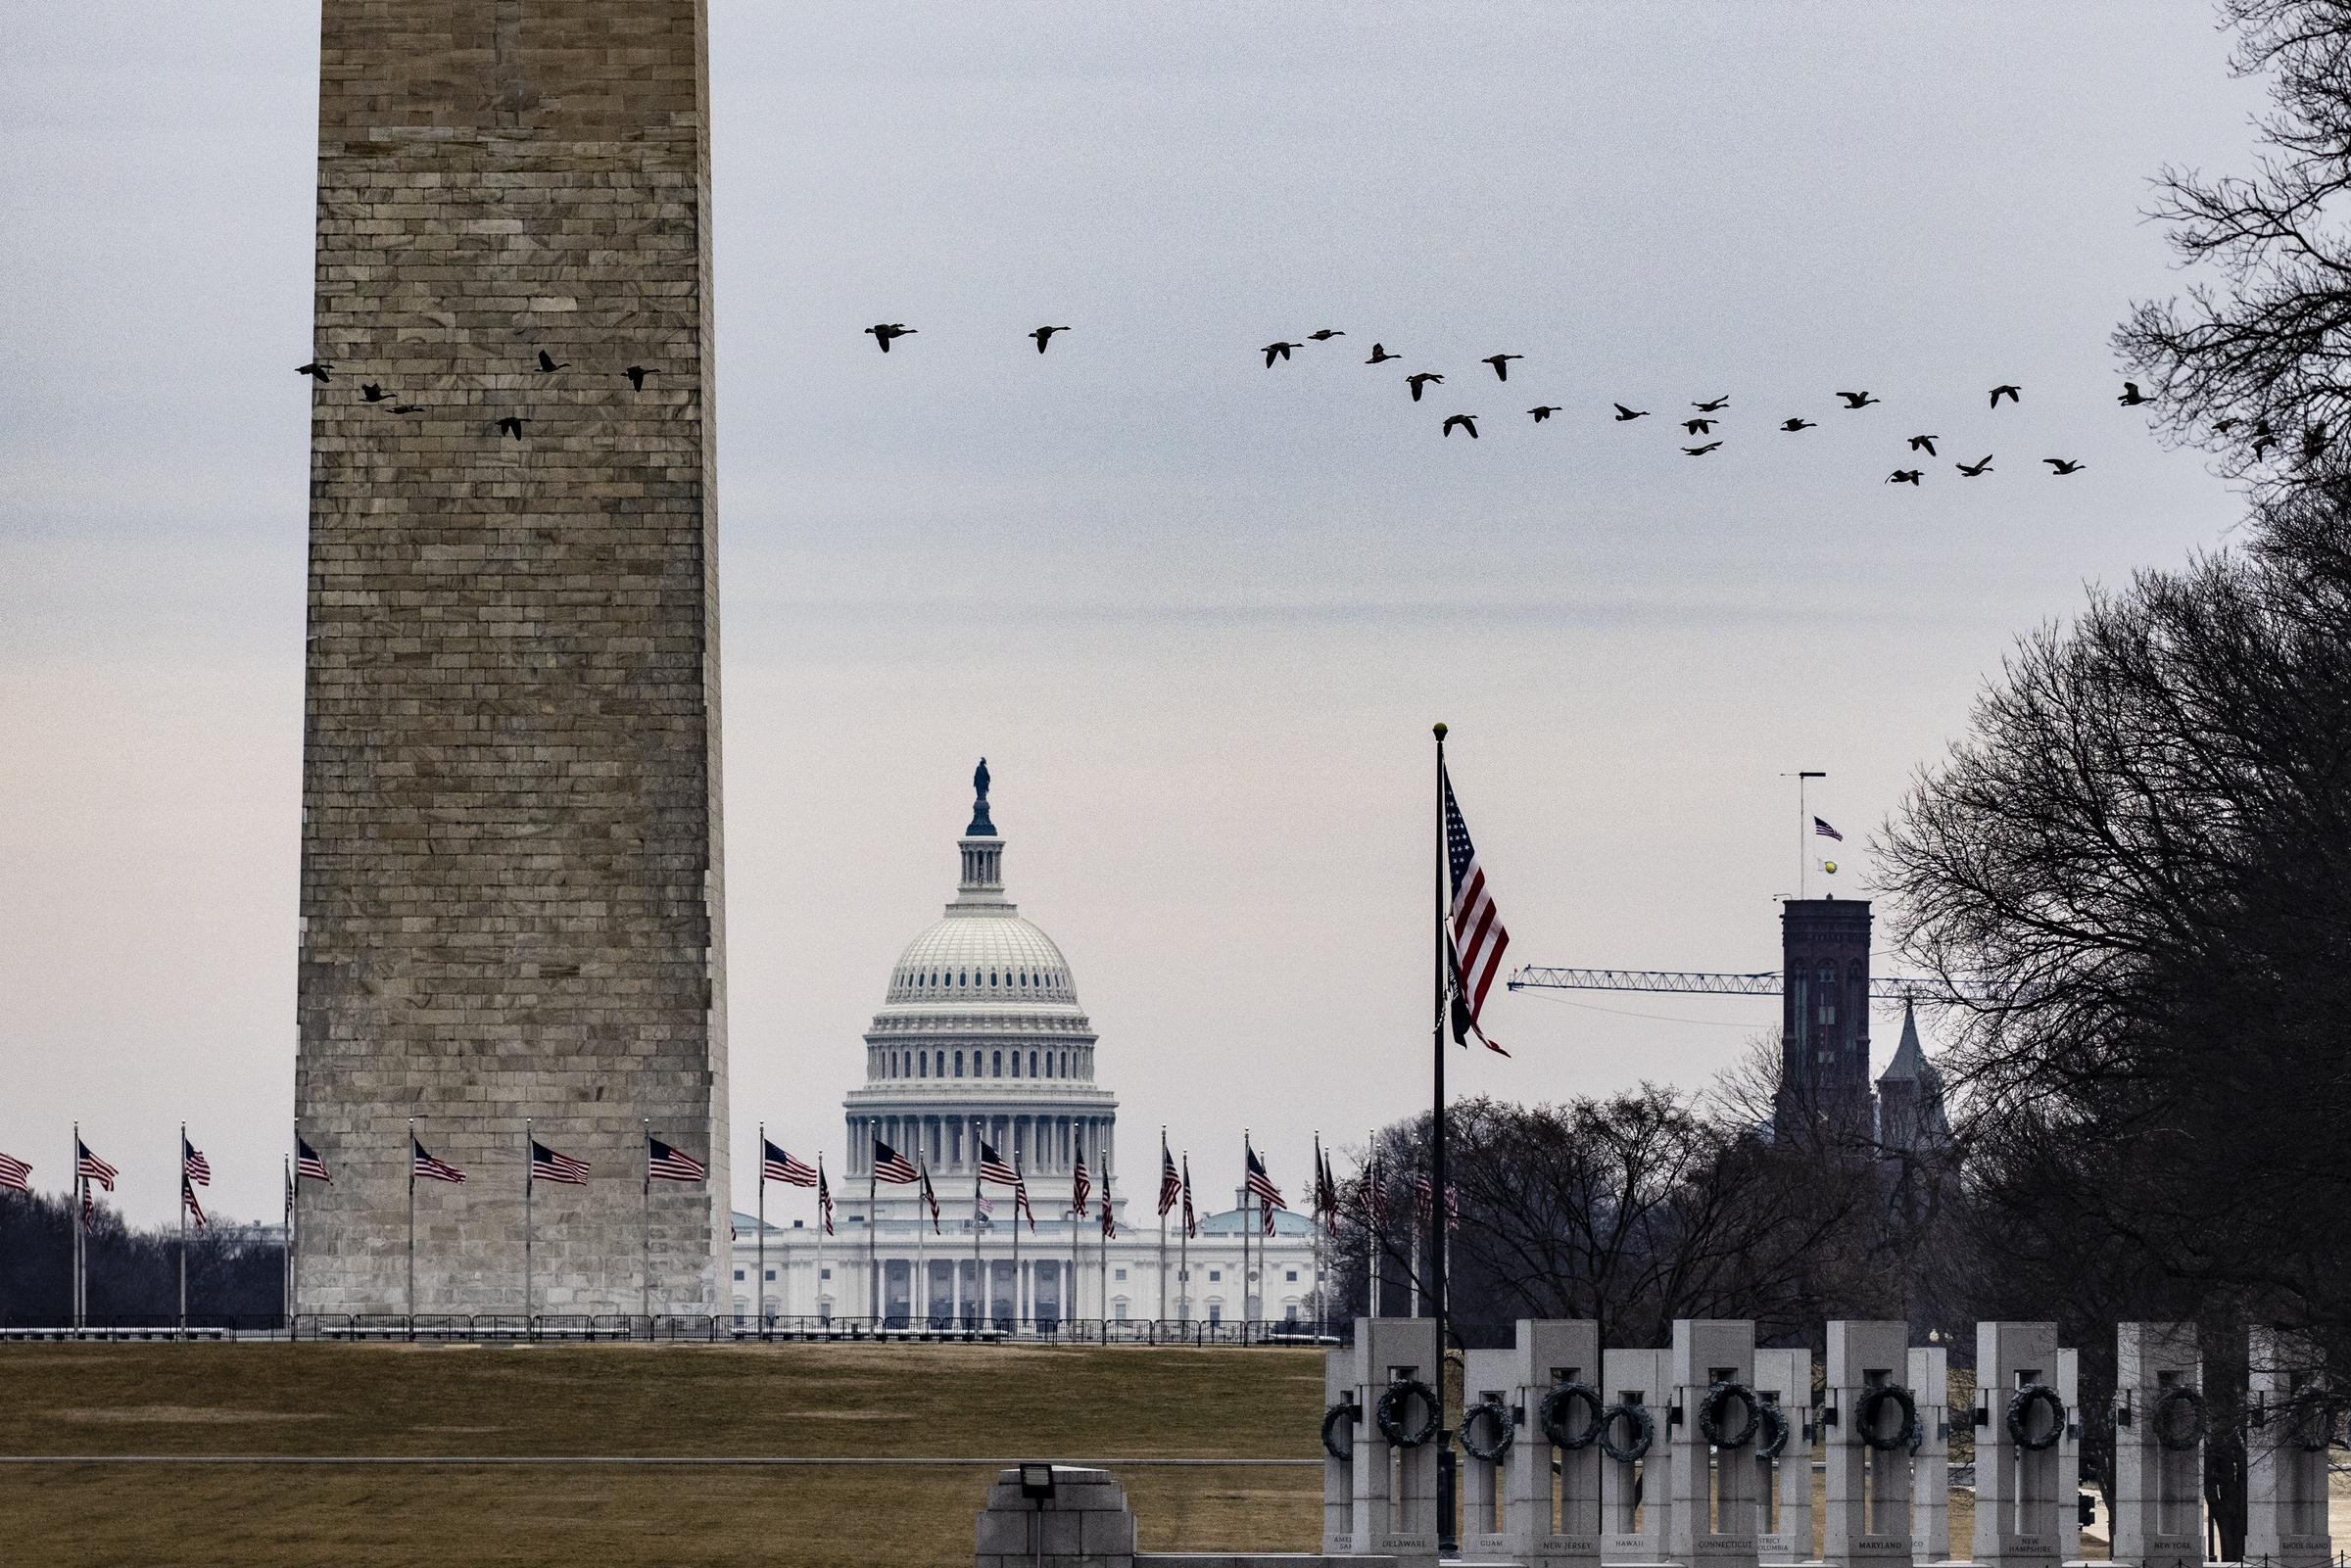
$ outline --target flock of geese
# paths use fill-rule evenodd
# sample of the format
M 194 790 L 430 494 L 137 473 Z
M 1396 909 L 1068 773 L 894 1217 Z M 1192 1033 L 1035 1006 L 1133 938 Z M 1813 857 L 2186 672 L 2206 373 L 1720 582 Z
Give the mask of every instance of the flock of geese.
M 1731 401 L 1728 395 L 1690 403 L 1695 413 L 1678 421 L 1688 441 L 1679 448 L 1688 456 L 1703 457 L 1720 450 L 1726 441 L 1714 432 Z M 1259 349 L 1268 371 L 1291 361 L 1293 354 L 1348 335 L 1342 329 L 1322 328 L 1307 334 L 1302 341 L 1277 340 Z M 1440 435 L 1448 439 L 1458 430 L 1473 441 L 1480 438 L 1479 413 L 1454 412 L 1441 419 Z M 1421 369 L 1402 376 L 1412 402 L 1422 403 L 1428 387 L 1445 385 L 1445 373 Z M 895 340 L 918 333 L 901 322 L 879 323 L 864 329 L 886 355 Z M 1879 405 L 1885 401 L 1866 390 L 1837 392 L 1846 413 Z M 1511 363 L 1524 356 L 1498 352 L 1481 359 L 1500 383 L 1509 383 Z M 1954 461 L 1952 466 L 1963 478 L 1974 479 L 1994 471 L 1992 452 L 1972 462 Z M 2022 404 L 2022 387 L 2004 383 L 1989 389 L 1989 406 L 1995 411 L 2003 402 Z M 1912 434 L 1907 440 L 1907 451 L 1938 458 L 1938 434 Z M 1926 471 L 1920 467 L 1895 467 L 1884 482 L 1921 487 Z M 2087 464 L 2069 457 L 2043 457 L 2054 478 L 2083 472 Z M 1611 421 L 1621 424 L 1652 417 L 1652 410 L 1614 403 Z M 1041 326 L 1027 334 L 1041 356 L 1056 334 L 1072 330 L 1065 326 Z M 1790 414 L 1776 428 L 1790 436 L 1819 427 L 1817 421 Z M 1564 410 L 1563 405 L 1542 403 L 1524 410 L 1538 426 Z M 2135 382 L 2126 381 L 2117 403 L 2132 407 L 2149 402 Z M 1403 357 L 1376 341 L 1364 364 L 1377 366 Z
M 1690 402 L 1694 413 L 1677 421 L 1687 440 L 1679 444 L 1682 453 L 1702 458 L 1722 449 L 1726 438 L 1715 433 L 1732 402 L 1728 395 Z M 1342 329 L 1320 328 L 1296 341 L 1277 340 L 1258 350 L 1267 370 L 1291 361 L 1292 354 L 1347 336 Z M 360 400 L 401 417 L 427 411 L 424 404 L 398 400 L 378 382 L 360 383 Z M 1455 411 L 1442 418 L 1439 435 L 1448 439 L 1458 430 L 1473 441 L 1480 439 L 1479 413 Z M 525 441 L 532 415 L 506 414 L 492 421 L 493 440 Z M 1429 388 L 1447 383 L 1443 372 L 1418 370 L 1401 377 L 1413 404 L 1422 403 Z M 917 334 L 918 329 L 893 321 L 864 328 L 885 355 L 896 340 Z M 1836 392 L 1845 412 L 1855 412 L 1884 404 L 1868 390 Z M 1524 356 L 1498 352 L 1478 361 L 1491 369 L 1498 383 L 1509 383 L 1511 365 Z M 1907 452 L 1939 459 L 1938 435 L 1925 432 L 1907 437 Z M 1042 325 L 1026 334 L 1039 355 L 1046 354 L 1055 336 L 1073 330 L 1067 326 Z M 2021 404 L 2022 387 L 2004 383 L 1989 389 L 1989 407 L 1996 411 L 2002 403 Z M 1994 471 L 1992 452 L 1972 461 L 1951 464 L 1959 475 L 1970 480 Z M 614 372 L 639 393 L 657 369 L 634 363 Z M 295 368 L 323 386 L 333 381 L 334 362 L 314 359 Z M 2087 465 L 2070 457 L 2039 458 L 2056 478 L 2081 473 Z M 1922 486 L 1926 472 L 1922 467 L 1896 466 L 1884 483 Z M 1652 417 L 1653 410 L 1612 403 L 1612 423 L 1625 424 Z M 1793 413 L 1779 421 L 1777 431 L 1793 436 L 1818 427 L 1818 422 Z M 1537 426 L 1565 411 L 1564 405 L 1541 403 L 1524 410 Z M 2135 382 L 2126 381 L 2116 402 L 2127 408 L 2149 402 Z M 538 373 L 553 374 L 572 367 L 542 349 L 535 355 Z M 1377 366 L 1403 358 L 1376 341 L 1364 364 Z M 2265 420 L 2255 432 L 2256 451 L 2278 445 Z

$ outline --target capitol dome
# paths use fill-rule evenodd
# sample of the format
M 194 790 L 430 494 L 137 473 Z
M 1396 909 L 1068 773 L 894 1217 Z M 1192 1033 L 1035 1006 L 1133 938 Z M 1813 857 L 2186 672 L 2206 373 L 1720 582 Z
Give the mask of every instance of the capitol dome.
M 1066 960 L 1050 937 L 1032 923 L 1013 912 L 950 907 L 949 912 L 910 941 L 893 968 L 886 999 L 888 1005 L 934 1002 L 958 1006 L 996 1004 L 1018 1007 L 1047 1005 L 1076 1011 L 1077 999 Z

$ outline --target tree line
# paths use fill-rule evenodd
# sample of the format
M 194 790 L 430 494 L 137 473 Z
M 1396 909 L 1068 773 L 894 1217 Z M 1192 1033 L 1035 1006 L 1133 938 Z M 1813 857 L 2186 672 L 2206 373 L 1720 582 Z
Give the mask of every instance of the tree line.
M 0 1192 L 0 1323 L 59 1326 L 72 1320 L 74 1201 L 69 1196 Z M 102 1207 L 93 1214 L 87 1237 L 87 1317 L 91 1322 L 164 1326 L 178 1320 L 180 1243 L 177 1229 L 134 1230 L 117 1212 Z M 186 1258 L 190 1321 L 234 1318 L 256 1326 L 283 1320 L 285 1255 L 282 1234 L 273 1228 L 216 1221 L 207 1229 L 188 1233 Z

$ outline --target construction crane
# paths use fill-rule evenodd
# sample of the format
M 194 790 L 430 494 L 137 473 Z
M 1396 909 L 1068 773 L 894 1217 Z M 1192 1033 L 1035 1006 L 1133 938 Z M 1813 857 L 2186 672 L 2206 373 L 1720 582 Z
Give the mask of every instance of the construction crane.
M 1535 989 L 1588 990 L 1736 995 L 1780 995 L 1784 989 L 1781 972 L 1735 973 L 1652 971 L 1526 966 L 1512 972 L 1506 982 L 1509 990 Z M 1868 986 L 1872 1000 L 1922 1003 L 1979 1002 L 1996 999 L 1999 993 L 1992 987 L 1974 981 L 1947 982 L 1920 977 L 1873 976 Z

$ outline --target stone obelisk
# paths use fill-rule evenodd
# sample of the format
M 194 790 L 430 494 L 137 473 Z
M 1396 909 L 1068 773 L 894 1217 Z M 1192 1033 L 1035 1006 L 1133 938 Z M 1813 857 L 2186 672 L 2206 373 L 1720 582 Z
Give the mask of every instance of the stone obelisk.
M 333 369 L 312 391 L 297 1117 L 333 1177 L 301 1184 L 300 1311 L 401 1312 L 407 1305 L 408 1133 L 469 1179 L 416 1184 L 415 1311 L 484 1313 L 523 1309 L 525 1117 L 539 1141 L 593 1167 L 586 1187 L 540 1184 L 535 1200 L 537 1299 L 541 1312 L 637 1312 L 648 1277 L 653 1311 L 710 1312 L 722 1298 L 729 1226 L 713 430 L 706 25 L 698 0 L 323 0 L 313 355 Z M 642 1182 L 647 1125 L 654 1136 L 707 1163 L 707 1183 Z

